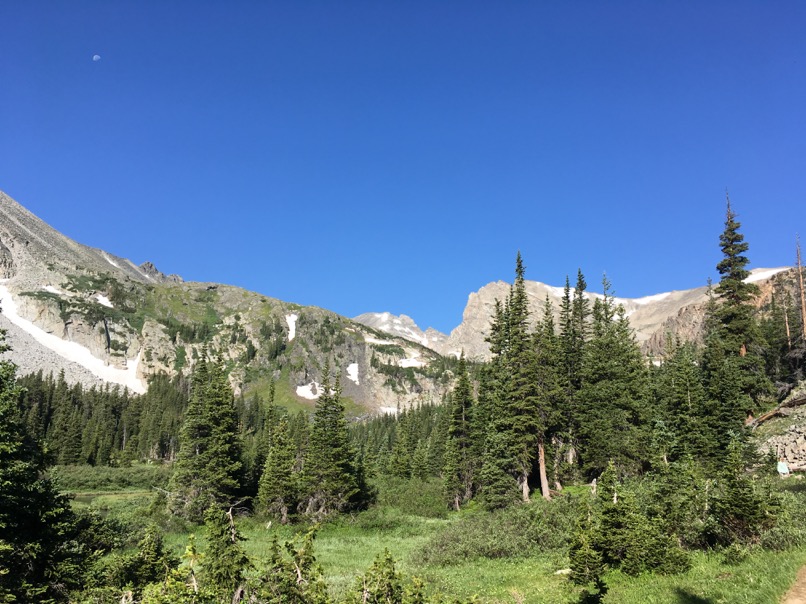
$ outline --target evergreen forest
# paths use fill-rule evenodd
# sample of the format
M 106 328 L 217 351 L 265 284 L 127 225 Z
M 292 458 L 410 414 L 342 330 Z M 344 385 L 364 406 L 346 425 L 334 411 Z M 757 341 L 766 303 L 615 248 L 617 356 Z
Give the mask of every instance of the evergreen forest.
M 559 317 L 547 299 L 540 317 L 530 316 L 524 259 L 518 253 L 509 296 L 497 302 L 488 339 L 492 360 L 450 359 L 453 389 L 441 404 L 423 404 L 385 416 L 347 417 L 337 370 L 325 367 L 321 394 L 311 409 L 291 411 L 275 403 L 273 384 L 265 397 L 234 396 L 223 360 L 205 352 L 187 377 L 155 376 L 142 396 L 112 386 L 89 388 L 67 383 L 63 375 L 18 375 L 12 363 L 0 361 L 0 603 L 104 603 L 407 604 L 491 602 L 777 602 L 806 560 L 805 486 L 796 475 L 783 481 L 776 472 L 776 456 L 759 454 L 759 433 L 748 420 L 768 412 L 805 383 L 806 326 L 796 298 L 757 306 L 758 286 L 748 281 L 749 247 L 729 202 L 720 241 L 719 281 L 710 287 L 702 341 L 690 342 L 668 337 L 662 360 L 645 357 L 605 275 L 592 303 L 582 271 L 566 280 Z

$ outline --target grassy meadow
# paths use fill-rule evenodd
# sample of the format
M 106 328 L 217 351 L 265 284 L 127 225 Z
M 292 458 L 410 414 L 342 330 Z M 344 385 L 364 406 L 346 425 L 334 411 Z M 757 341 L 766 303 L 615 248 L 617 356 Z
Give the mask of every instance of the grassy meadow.
M 476 596 L 480 604 L 579 603 L 583 590 L 558 571 L 568 568 L 567 537 L 573 529 L 575 514 L 587 495 L 585 488 L 575 488 L 550 504 L 540 501 L 491 514 L 472 506 L 459 512 L 449 512 L 442 503 L 439 480 L 411 481 L 389 478 L 378 481 L 378 503 L 363 513 L 343 516 L 319 526 L 315 543 L 316 556 L 333 597 L 343 594 L 386 548 L 393 554 L 400 572 L 423 579 L 430 590 L 451 599 Z M 806 563 L 806 547 L 801 545 L 774 551 L 751 548 L 734 557 L 718 551 L 692 553 L 690 571 L 679 575 L 642 574 L 634 578 L 619 571 L 609 571 L 605 577 L 608 590 L 602 601 L 606 604 L 690 604 L 777 603 L 795 579 L 798 569 Z M 192 532 L 201 551 L 206 549 L 204 526 L 189 526 L 168 517 L 155 497 L 166 471 L 158 466 L 137 469 L 124 481 L 125 469 L 84 467 L 80 469 L 60 468 L 56 473 L 66 488 L 77 495 L 73 504 L 119 520 L 136 531 L 155 521 L 164 527 L 166 544 L 180 556 Z M 268 557 L 273 536 L 282 543 L 310 529 L 308 525 L 283 526 L 267 519 L 244 515 L 238 521 L 244 548 L 258 570 Z M 792 497 L 805 497 L 802 482 L 789 481 L 780 487 Z M 157 489 L 147 487 L 150 480 Z

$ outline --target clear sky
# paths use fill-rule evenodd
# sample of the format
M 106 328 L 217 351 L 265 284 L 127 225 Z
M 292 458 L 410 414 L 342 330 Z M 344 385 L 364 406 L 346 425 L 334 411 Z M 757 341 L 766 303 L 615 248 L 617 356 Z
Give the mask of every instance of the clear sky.
M 403 313 L 446 332 L 458 325 L 468 294 L 493 280 L 512 279 L 517 249 L 524 255 L 528 278 L 559 286 L 580 267 L 595 291 L 605 270 L 618 296 L 633 297 L 702 285 L 715 274 L 726 187 L 741 221 L 753 267 L 792 265 L 796 232 L 806 235 L 806 2 L 798 1 L 552 2 L 380 1 L 13 1 L 0 1 L 3 48 L 0 57 L 0 188 L 57 229 L 76 240 L 193 280 L 229 283 L 287 301 L 324 307 L 350 317 L 370 310 Z

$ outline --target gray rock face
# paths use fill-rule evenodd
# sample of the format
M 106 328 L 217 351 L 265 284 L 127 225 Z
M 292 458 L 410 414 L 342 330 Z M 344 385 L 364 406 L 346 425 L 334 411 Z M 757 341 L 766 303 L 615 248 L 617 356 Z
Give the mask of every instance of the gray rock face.
M 404 315 L 395 316 L 387 312 L 382 313 L 365 313 L 354 318 L 354 321 L 394 336 L 403 338 L 420 344 L 433 350 L 438 351 L 443 343 L 447 340 L 447 336 L 430 327 L 424 332 L 410 316 Z
M 785 422 L 789 424 L 783 433 L 773 435 L 759 445 L 759 451 L 764 455 L 772 453 L 779 459 L 785 460 L 791 469 L 806 470 L 806 405 L 789 409 L 781 409 L 785 418 Z M 806 383 L 803 383 L 787 397 L 786 401 L 793 400 L 806 396 Z
M 510 290 L 511 285 L 501 280 L 486 285 L 476 292 L 470 294 L 463 315 L 462 323 L 447 336 L 439 334 L 426 340 L 422 331 L 407 316 L 395 317 L 387 313 L 372 313 L 360 316 L 355 319 L 380 330 L 422 343 L 444 356 L 458 356 L 463 352 L 469 359 L 486 360 L 490 358 L 489 346 L 485 339 L 488 335 L 497 300 L 505 302 Z M 701 341 L 707 298 L 707 286 L 692 289 L 668 292 L 635 299 L 615 298 L 615 302 L 624 307 L 637 340 L 645 354 L 660 357 L 664 354 L 667 335 L 677 336 L 683 341 Z M 550 286 L 536 281 L 525 281 L 533 328 L 542 315 L 545 301 L 548 297 L 552 306 L 556 323 L 559 315 L 564 288 Z M 768 301 L 776 284 L 784 282 L 792 269 L 755 269 L 751 277 L 762 288 L 758 304 Z M 586 292 L 586 297 L 592 304 L 599 294 Z
M 326 310 L 287 303 L 235 287 L 211 283 L 186 283 L 176 275 L 165 276 L 150 261 L 138 266 L 128 260 L 79 244 L 57 232 L 10 198 L 0 192 L 0 295 L 4 301 L 0 319 L 0 328 L 7 328 L 13 350 L 6 356 L 19 365 L 19 372 L 65 373 L 67 380 L 91 386 L 108 381 L 142 390 L 148 377 L 157 373 L 188 374 L 205 349 L 212 357 L 221 357 L 230 369 L 229 380 L 236 393 L 249 396 L 273 379 L 278 383 L 279 403 L 313 402 L 314 395 L 321 392 L 322 370 L 327 362 L 339 374 L 344 396 L 368 412 L 392 412 L 419 402 L 439 402 L 453 383 L 446 372 L 431 372 L 428 367 L 439 356 L 432 349 L 351 321 Z M 435 332 L 416 333 L 414 322 L 405 317 L 398 322 L 402 333 L 429 342 Z

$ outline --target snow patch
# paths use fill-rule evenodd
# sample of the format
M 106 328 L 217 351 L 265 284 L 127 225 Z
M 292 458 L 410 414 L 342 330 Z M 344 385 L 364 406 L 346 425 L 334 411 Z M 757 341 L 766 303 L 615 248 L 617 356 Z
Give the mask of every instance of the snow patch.
M 106 260 L 113 266 L 117 268 L 121 267 L 114 261 L 112 259 L 109 255 L 104 252 L 103 255 Z
M 633 299 L 632 302 L 636 304 L 643 305 L 662 300 L 672 294 L 671 292 L 662 293 L 643 297 L 641 298 Z
M 396 407 L 391 407 L 383 406 L 379 408 L 379 409 L 382 414 L 389 415 L 397 415 L 398 413 L 398 408 Z
M 423 367 L 427 364 L 415 357 L 411 358 L 406 358 L 398 360 L 398 366 L 402 368 L 407 368 L 412 367 L 419 368 Z
M 310 383 L 305 385 L 296 387 L 296 394 L 300 397 L 309 400 L 315 400 L 319 398 L 324 391 L 322 385 L 315 381 L 311 381 Z M 331 394 L 335 391 L 331 390 Z
M 359 368 L 358 363 L 352 363 L 346 368 L 348 378 L 352 381 L 357 385 L 359 385 Z
M 57 288 L 51 285 L 45 285 L 47 286 L 42 286 L 42 289 L 50 293 L 56 294 L 59 295 L 66 295 L 66 294 Z
M 75 342 L 66 341 L 53 334 L 48 333 L 17 314 L 17 307 L 9 290 L 4 286 L 0 285 L 0 304 L 3 314 L 14 324 L 29 334 L 39 343 L 68 360 L 79 364 L 104 381 L 122 385 L 137 393 L 146 393 L 146 388 L 141 380 L 137 376 L 137 370 L 140 359 L 140 353 L 134 360 L 127 360 L 127 369 L 120 369 L 109 365 L 104 361 L 96 357 L 85 347 Z
M 297 314 L 293 314 L 286 315 L 285 318 L 289 328 L 288 341 L 292 341 L 295 337 L 296 329 L 296 323 L 299 318 Z
M 111 302 L 107 296 L 100 294 L 98 294 L 95 296 L 98 302 L 102 305 L 110 308 L 114 308 L 113 304 Z
M 779 267 L 781 268 L 765 269 L 756 269 L 752 271 L 750 276 L 744 280 L 747 283 L 751 283 L 761 281 L 769 278 L 780 272 L 784 271 L 788 269 L 788 267 Z

